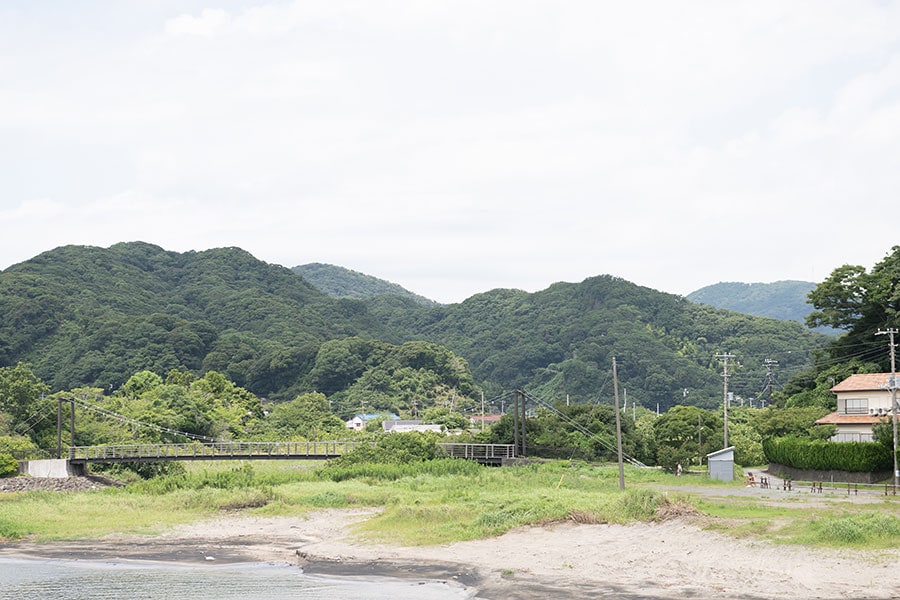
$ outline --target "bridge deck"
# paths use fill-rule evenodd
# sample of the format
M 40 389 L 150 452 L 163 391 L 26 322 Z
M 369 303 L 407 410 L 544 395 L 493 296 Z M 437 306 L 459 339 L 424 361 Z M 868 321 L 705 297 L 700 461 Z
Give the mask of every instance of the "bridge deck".
M 69 447 L 68 461 L 72 464 L 137 462 L 185 460 L 322 460 L 340 456 L 359 446 L 374 445 L 374 442 L 311 441 L 307 442 L 232 442 L 173 444 L 143 444 Z M 515 457 L 514 446 L 498 444 L 477 444 L 445 443 L 440 445 L 449 456 L 477 461 L 483 464 L 501 464 L 503 460 Z

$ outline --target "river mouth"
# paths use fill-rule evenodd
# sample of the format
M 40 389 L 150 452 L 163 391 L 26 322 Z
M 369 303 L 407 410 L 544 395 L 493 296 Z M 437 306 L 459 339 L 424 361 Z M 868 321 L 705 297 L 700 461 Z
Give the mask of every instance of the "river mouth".
M 199 563 L 140 561 L 92 560 L 44 558 L 0 557 L 0 600 L 113 600 L 155 598 L 171 600 L 282 600 L 289 598 L 324 600 L 454 600 L 470 597 L 462 586 L 451 582 L 430 579 L 387 577 L 361 573 L 347 576 L 331 573 L 307 573 L 296 565 L 240 562 L 220 563 L 211 560 Z

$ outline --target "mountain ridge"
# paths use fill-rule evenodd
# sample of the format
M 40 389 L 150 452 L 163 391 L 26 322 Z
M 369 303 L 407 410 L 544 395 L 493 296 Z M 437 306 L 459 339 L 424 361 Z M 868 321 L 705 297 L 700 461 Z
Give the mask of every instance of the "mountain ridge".
M 290 269 L 300 275 L 321 291 L 335 298 L 370 299 L 380 295 L 389 294 L 411 299 L 421 305 L 437 305 L 437 302 L 410 291 L 395 283 L 337 265 L 322 263 L 309 263 L 296 266 Z
M 163 375 L 171 369 L 187 369 L 200 374 L 214 369 L 253 393 L 282 400 L 306 391 L 323 391 L 340 398 L 349 385 L 376 394 L 380 382 L 366 379 L 365 370 L 389 357 L 375 341 L 399 345 L 414 341 L 444 346 L 465 363 L 488 396 L 519 386 L 550 399 L 571 395 L 574 401 L 593 402 L 608 398 L 611 356 L 621 359 L 620 376 L 632 400 L 666 407 L 682 401 L 684 388 L 691 388 L 690 403 L 712 406 L 721 401 L 721 376 L 712 357 L 721 352 L 741 352 L 747 376 L 735 375 L 731 388 L 738 394 L 756 395 L 754 375 L 766 358 L 776 358 L 784 370 L 796 371 L 808 367 L 810 351 L 825 342 L 796 323 L 751 316 L 699 304 L 605 274 L 577 283 L 558 282 L 536 293 L 501 289 L 484 292 L 452 305 L 423 305 L 408 297 L 381 294 L 364 300 L 330 297 L 291 269 L 262 262 L 238 247 L 179 253 L 141 242 L 126 242 L 106 248 L 64 245 L 0 272 L 0 366 L 26 361 L 56 390 L 81 386 L 118 387 L 134 372 L 146 369 Z M 439 350 L 427 350 L 427 356 L 446 356 Z M 341 382 L 318 390 L 322 381 Z

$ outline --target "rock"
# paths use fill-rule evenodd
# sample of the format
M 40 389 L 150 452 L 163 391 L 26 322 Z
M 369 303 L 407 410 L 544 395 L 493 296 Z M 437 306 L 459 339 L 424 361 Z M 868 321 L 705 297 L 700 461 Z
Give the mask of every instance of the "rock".
M 122 486 L 123 484 L 114 480 L 99 476 L 56 478 L 43 478 L 23 476 L 0 479 L 0 493 L 9 492 L 44 491 L 69 492 L 87 491 L 110 486 Z

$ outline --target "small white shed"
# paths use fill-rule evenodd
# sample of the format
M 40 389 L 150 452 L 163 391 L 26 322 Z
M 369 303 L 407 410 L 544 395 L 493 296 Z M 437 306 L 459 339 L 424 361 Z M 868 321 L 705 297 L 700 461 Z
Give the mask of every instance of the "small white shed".
M 734 447 L 732 446 L 707 454 L 707 460 L 709 471 L 709 477 L 723 481 L 732 481 L 734 478 Z

